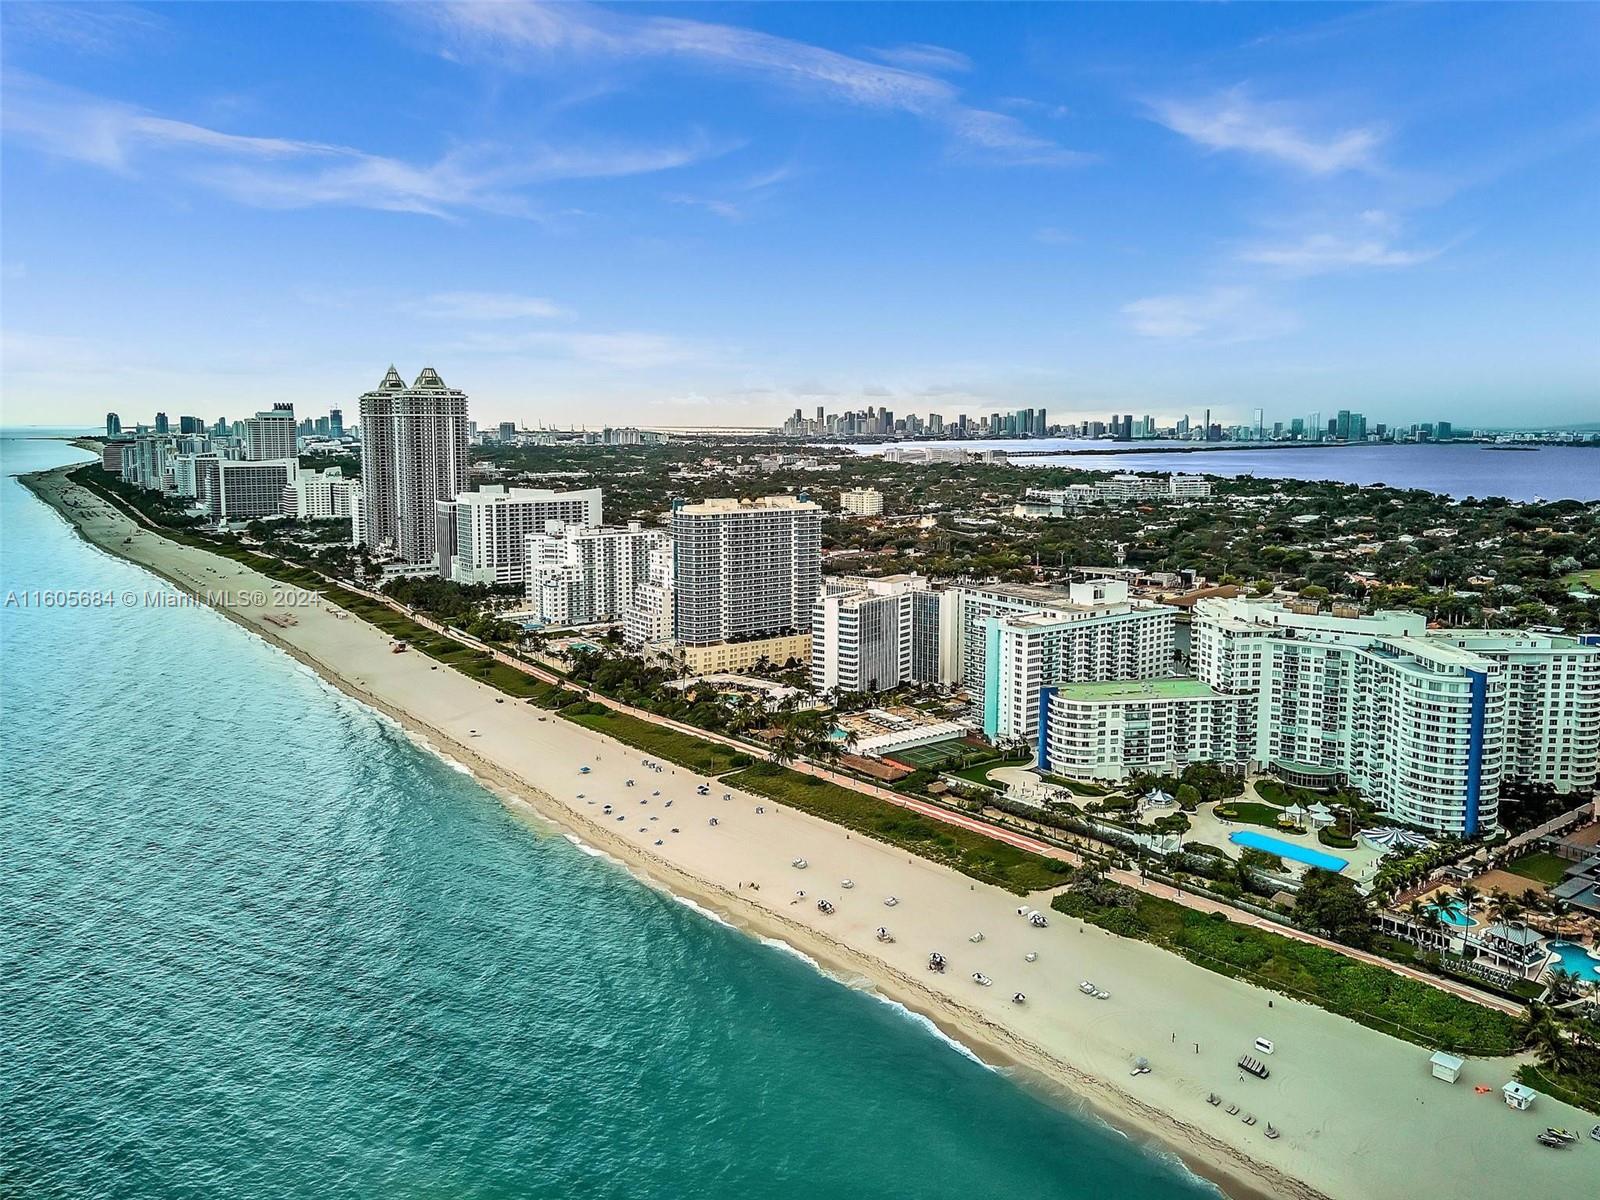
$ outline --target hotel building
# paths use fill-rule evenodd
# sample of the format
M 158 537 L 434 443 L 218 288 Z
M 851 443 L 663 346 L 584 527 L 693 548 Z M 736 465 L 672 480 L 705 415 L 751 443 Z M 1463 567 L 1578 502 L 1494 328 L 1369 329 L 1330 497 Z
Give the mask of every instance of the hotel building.
M 884 512 L 884 503 L 882 493 L 873 488 L 854 488 L 841 491 L 840 502 L 842 512 L 858 516 L 878 516 Z
M 296 427 L 292 403 L 279 402 L 271 410 L 259 412 L 243 421 L 243 442 L 245 459 L 255 461 L 282 460 L 297 457 Z
M 1160 679 L 1050 685 L 1041 689 L 1040 719 L 1037 738 L 1037 759 L 1039 770 L 1081 778 L 1122 779 L 1129 771 L 1177 775 L 1186 765 L 1207 760 L 1231 765 L 1247 760 L 1253 752 L 1255 733 L 1255 697 L 1251 694 L 1223 694 L 1194 679 Z

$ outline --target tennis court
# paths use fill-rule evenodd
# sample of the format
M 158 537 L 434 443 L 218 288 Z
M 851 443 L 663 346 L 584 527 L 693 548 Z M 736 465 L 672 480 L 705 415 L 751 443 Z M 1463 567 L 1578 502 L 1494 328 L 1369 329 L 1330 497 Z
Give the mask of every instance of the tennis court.
M 928 745 L 890 751 L 886 756 L 918 768 L 936 768 L 946 763 L 959 760 L 963 754 L 971 753 L 975 749 L 959 739 L 952 739 Z

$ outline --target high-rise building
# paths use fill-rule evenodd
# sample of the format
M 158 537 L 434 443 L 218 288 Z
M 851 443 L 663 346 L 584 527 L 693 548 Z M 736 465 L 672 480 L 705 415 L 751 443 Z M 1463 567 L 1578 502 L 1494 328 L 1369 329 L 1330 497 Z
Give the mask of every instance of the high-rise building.
M 156 412 L 154 422 L 154 431 L 158 434 L 165 434 L 169 432 L 169 426 L 167 414 L 164 412 Z
M 546 531 L 526 535 L 527 599 L 533 614 L 548 625 L 568 626 L 620 620 L 633 603 L 639 588 L 650 581 L 651 560 L 669 543 L 664 530 L 646 529 L 637 521 L 624 528 L 581 525 L 551 526 Z
M 738 669 L 765 657 L 774 662 L 809 658 L 811 608 L 820 587 L 821 507 L 805 498 L 772 496 L 755 499 L 714 499 L 675 506 L 673 511 L 675 640 L 695 669 Z
M 258 461 L 287 459 L 295 457 L 297 452 L 296 426 L 292 403 L 279 402 L 269 411 L 262 411 L 244 421 L 244 453 L 246 459 Z
M 360 481 L 343 475 L 342 469 L 336 466 L 317 471 L 299 471 L 289 482 L 284 493 L 283 510 L 287 515 L 308 519 L 353 518 L 359 505 Z
M 638 583 L 623 613 L 623 638 L 626 645 L 636 648 L 667 645 L 672 642 L 674 625 L 674 547 L 669 537 L 651 552 L 643 580 Z
M 392 365 L 377 388 L 361 396 L 362 520 L 368 546 L 417 565 L 436 560 L 437 502 L 454 498 L 466 490 L 469 470 L 466 394 L 448 387 L 433 368 L 425 367 L 409 389 Z
M 342 439 L 344 435 L 344 430 L 342 412 L 341 408 L 331 408 L 329 415 L 329 436 L 334 439 Z
M 598 488 L 569 492 L 491 485 L 435 503 L 435 553 L 440 577 L 462 583 L 522 587 L 527 584 L 527 535 L 542 533 L 552 525 L 598 527 L 602 518 L 602 491 Z
M 984 617 L 979 632 L 984 641 L 982 686 L 984 731 L 992 739 L 1032 739 L 1037 732 L 1040 709 L 1040 689 L 1051 684 L 1150 679 L 1171 673 L 1174 666 L 1176 608 L 1128 598 L 1127 584 L 1116 579 L 1071 584 L 1068 589 L 1031 589 L 1025 600 L 1045 599 L 1034 611 L 1014 611 Z M 989 589 L 989 601 L 1009 599 L 1004 588 Z
M 504 421 L 499 423 L 499 440 L 503 443 L 511 443 L 517 440 L 517 428 L 515 422 L 511 421 Z
M 121 421 L 119 415 L 113 412 L 108 412 L 106 416 L 105 426 L 107 437 L 118 436 L 122 431 Z
M 195 461 L 197 500 L 213 518 L 225 521 L 249 520 L 281 514 L 284 510 L 285 494 L 297 474 L 298 464 L 295 458 L 272 460 L 232 460 L 213 457 L 197 457 Z
M 840 578 L 828 580 L 811 609 L 811 682 L 818 691 L 869 692 L 889 689 L 908 682 L 947 683 L 944 662 L 955 663 L 955 594 L 931 590 L 928 581 L 919 575 L 904 574 L 873 578 Z

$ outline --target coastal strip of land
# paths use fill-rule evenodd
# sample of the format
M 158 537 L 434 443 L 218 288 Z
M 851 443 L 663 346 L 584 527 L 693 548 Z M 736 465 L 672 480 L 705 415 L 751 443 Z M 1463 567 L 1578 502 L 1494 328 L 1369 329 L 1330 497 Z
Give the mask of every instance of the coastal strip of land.
M 1570 1192 L 1594 1176 L 1595 1154 L 1583 1146 L 1556 1153 L 1538 1148 L 1533 1135 L 1547 1123 L 1585 1128 L 1585 1114 L 1543 1097 L 1535 1115 L 1510 1111 L 1498 1096 L 1516 1063 L 1502 1059 L 1472 1060 L 1455 1086 L 1430 1078 L 1426 1051 L 1295 1000 L 1204 970 L 1148 944 L 1119 938 L 1050 910 L 1043 892 L 1021 905 L 1050 912 L 1050 927 L 1038 929 L 1019 916 L 1017 895 L 679 766 L 646 767 L 638 750 L 558 718 L 416 652 L 396 653 L 383 631 L 228 558 L 145 531 L 102 498 L 70 482 L 63 468 L 24 480 L 92 543 L 161 575 L 189 594 L 211 594 L 216 608 L 462 763 L 511 803 L 528 806 L 581 840 L 756 934 L 783 940 L 831 968 L 868 978 L 880 992 L 933 1019 L 951 1036 L 1090 1106 L 1120 1127 L 1178 1153 L 1231 1194 L 1337 1198 Z M 1268 1080 L 1246 1077 L 1235 1064 L 1260 1036 L 1275 1043 Z M 950 961 L 943 975 L 926 970 L 927 955 L 937 949 Z M 1085 978 L 1110 995 L 1098 1000 L 1079 991 Z M 1149 1060 L 1150 1074 L 1130 1074 L 1139 1057 Z

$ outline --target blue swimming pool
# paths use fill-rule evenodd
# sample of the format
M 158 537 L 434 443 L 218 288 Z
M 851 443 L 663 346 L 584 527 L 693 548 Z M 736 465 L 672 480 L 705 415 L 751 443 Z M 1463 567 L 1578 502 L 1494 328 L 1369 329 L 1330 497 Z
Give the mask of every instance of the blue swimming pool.
M 1469 928 L 1478 925 L 1477 920 L 1469 915 L 1460 904 L 1453 904 L 1445 907 L 1433 906 L 1429 910 L 1438 915 L 1444 924 L 1462 928 Z
M 1341 872 L 1348 864 L 1348 860 L 1313 849 L 1301 846 L 1252 830 L 1231 833 L 1229 840 L 1235 844 L 1275 854 L 1282 858 L 1334 872 Z
M 1562 968 L 1575 973 L 1580 979 L 1590 983 L 1600 983 L 1600 960 L 1590 956 L 1585 947 L 1569 942 L 1557 941 L 1549 944 L 1549 949 L 1559 957 Z

